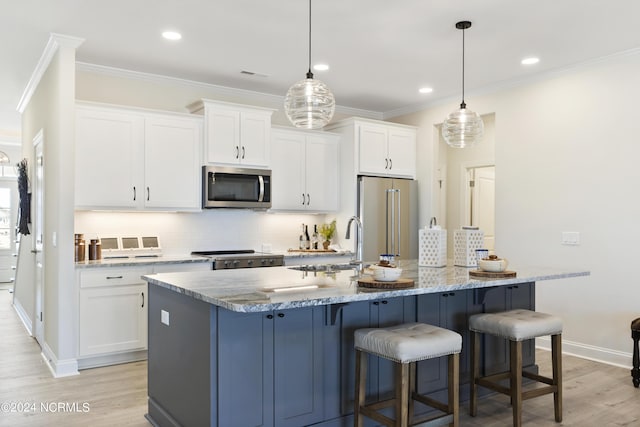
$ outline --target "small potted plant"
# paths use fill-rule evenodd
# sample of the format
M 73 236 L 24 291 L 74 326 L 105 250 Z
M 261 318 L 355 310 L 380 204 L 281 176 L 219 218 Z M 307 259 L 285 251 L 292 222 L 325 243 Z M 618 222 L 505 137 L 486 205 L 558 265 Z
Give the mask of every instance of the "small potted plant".
M 322 236 L 323 240 L 323 249 L 327 250 L 331 242 L 330 243 L 331 238 L 335 235 L 336 231 L 336 220 L 334 219 L 331 223 L 327 224 L 321 224 L 318 231 L 321 236 Z

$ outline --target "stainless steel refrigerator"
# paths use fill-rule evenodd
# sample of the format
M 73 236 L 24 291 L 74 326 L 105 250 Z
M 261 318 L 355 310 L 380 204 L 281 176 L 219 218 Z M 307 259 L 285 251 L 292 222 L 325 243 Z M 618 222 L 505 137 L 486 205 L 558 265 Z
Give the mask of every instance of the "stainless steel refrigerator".
M 418 214 L 417 181 L 408 179 L 371 177 L 365 176 L 358 176 L 358 215 L 362 221 L 363 235 L 363 259 L 368 262 L 377 261 L 381 254 L 393 254 L 398 259 L 418 259 Z

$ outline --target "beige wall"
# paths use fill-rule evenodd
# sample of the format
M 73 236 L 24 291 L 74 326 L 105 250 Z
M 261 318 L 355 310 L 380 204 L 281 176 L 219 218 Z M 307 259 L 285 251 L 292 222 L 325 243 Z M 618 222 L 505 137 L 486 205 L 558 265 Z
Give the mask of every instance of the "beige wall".
M 74 178 L 75 98 L 74 94 L 75 62 L 75 48 L 62 46 L 57 51 L 37 87 L 22 116 L 23 156 L 29 160 L 29 172 L 33 183 L 34 158 L 32 141 L 39 131 L 43 130 L 44 180 L 44 292 L 45 296 L 43 308 L 44 320 L 44 340 L 43 351 L 51 363 L 56 374 L 63 374 L 66 369 L 70 372 L 75 371 L 77 310 L 73 309 L 76 305 L 75 280 L 73 260 L 73 194 Z M 33 257 L 21 251 L 20 258 L 30 259 L 32 264 L 23 267 L 34 269 Z M 73 366 L 65 366 L 68 361 Z M 57 241 L 54 246 L 54 233 Z M 16 282 L 16 287 L 23 285 Z
M 640 157 L 640 121 L 635 118 L 635 102 L 640 96 L 640 54 L 615 57 L 484 96 L 466 97 L 468 107 L 482 114 L 495 113 L 496 206 L 496 251 L 511 260 L 515 270 L 522 264 L 591 270 L 591 277 L 541 282 L 537 288 L 537 309 L 561 315 L 565 320 L 564 351 L 630 366 L 629 322 L 640 315 L 640 288 L 635 277 L 638 235 L 636 223 L 640 215 L 637 185 L 640 175 L 638 164 Z M 421 221 L 427 220 L 438 208 L 431 189 L 434 183 L 437 144 L 434 129 L 456 106 L 452 103 L 394 119 L 399 122 L 419 126 L 419 178 L 421 185 Z M 577 246 L 560 245 L 562 231 L 577 231 L 581 233 L 581 244 Z

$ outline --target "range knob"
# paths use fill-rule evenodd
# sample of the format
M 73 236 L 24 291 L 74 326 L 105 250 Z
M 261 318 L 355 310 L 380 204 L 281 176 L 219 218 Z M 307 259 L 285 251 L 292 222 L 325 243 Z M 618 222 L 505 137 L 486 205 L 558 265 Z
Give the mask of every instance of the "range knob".
M 267 261 L 266 259 L 262 259 L 260 260 L 262 265 L 264 265 L 268 262 Z
M 237 267 L 240 263 L 240 261 L 238 260 L 234 260 L 233 263 L 233 267 L 236 268 L 237 268 Z
M 255 262 L 251 259 L 250 258 L 247 262 L 248 267 L 249 266 L 253 266 L 253 262 Z
M 224 261 L 224 268 L 229 268 L 229 261 Z

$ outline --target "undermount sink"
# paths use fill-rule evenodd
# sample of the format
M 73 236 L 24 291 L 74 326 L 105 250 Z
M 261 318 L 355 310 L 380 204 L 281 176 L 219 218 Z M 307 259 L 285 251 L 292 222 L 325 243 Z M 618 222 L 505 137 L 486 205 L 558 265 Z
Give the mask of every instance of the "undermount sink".
M 342 264 L 316 264 L 293 266 L 288 268 L 290 269 L 307 272 L 333 272 L 337 271 L 348 270 L 358 268 L 357 264 L 344 263 Z

